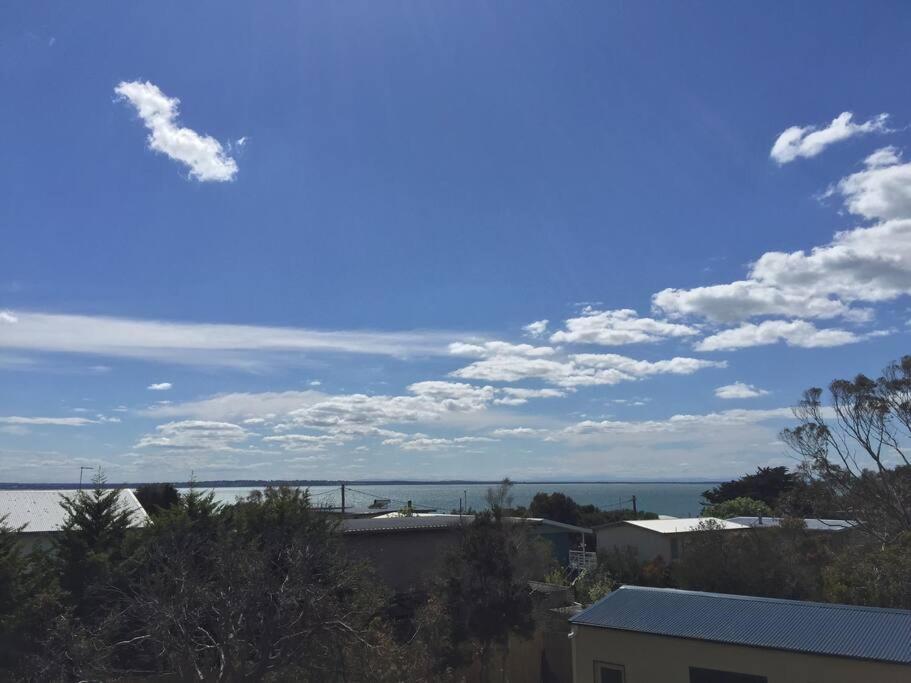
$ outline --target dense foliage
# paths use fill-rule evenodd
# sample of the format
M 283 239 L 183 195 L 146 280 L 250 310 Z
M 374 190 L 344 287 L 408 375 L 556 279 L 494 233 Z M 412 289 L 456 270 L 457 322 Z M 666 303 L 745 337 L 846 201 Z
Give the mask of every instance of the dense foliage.
M 723 519 L 744 516 L 750 517 L 771 516 L 773 513 L 771 507 L 762 501 L 746 497 L 740 497 L 706 506 L 701 511 L 701 516 L 706 517 L 713 517 Z
M 756 473 L 746 475 L 734 480 L 726 482 L 704 492 L 702 496 L 710 504 L 717 504 L 740 498 L 747 498 L 765 503 L 770 508 L 775 508 L 782 496 L 795 486 L 797 476 L 793 473 L 789 472 L 787 467 L 758 467 Z
M 216 506 L 210 494 L 191 492 L 157 514 L 154 523 L 144 528 L 130 528 L 129 514 L 119 506 L 118 491 L 100 487 L 63 500 L 69 519 L 47 553 L 22 554 L 15 530 L 0 526 L 0 677 L 39 680 L 97 680 L 151 678 L 222 681 L 259 680 L 327 681 L 344 680 L 406 680 L 421 673 L 422 657 L 405 655 L 403 646 L 391 638 L 383 616 L 386 597 L 367 569 L 346 555 L 330 518 L 311 509 L 307 493 L 292 488 L 267 489 L 230 506 Z
M 581 505 L 562 492 L 544 493 L 539 491 L 533 498 L 526 513 L 531 517 L 538 517 L 589 528 L 595 526 L 630 519 L 657 519 L 658 515 L 650 512 L 634 512 L 628 509 L 603 510 L 591 504 Z

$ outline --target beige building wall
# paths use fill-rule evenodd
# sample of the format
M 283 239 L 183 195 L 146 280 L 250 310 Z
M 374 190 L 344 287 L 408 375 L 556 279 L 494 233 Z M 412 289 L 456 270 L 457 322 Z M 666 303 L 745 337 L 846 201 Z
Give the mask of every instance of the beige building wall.
M 611 552 L 615 547 L 622 552 L 628 546 L 636 550 L 638 559 L 643 562 L 652 560 L 660 555 L 665 562 L 671 562 L 671 534 L 662 534 L 631 525 L 620 524 L 616 526 L 601 528 L 596 531 L 596 548 L 598 552 Z
M 911 666 L 811 655 L 784 651 L 729 645 L 577 625 L 572 642 L 574 683 L 601 683 L 595 676 L 595 661 L 625 666 L 625 683 L 689 683 L 689 667 L 699 667 L 767 677 L 769 683 L 911 683 Z

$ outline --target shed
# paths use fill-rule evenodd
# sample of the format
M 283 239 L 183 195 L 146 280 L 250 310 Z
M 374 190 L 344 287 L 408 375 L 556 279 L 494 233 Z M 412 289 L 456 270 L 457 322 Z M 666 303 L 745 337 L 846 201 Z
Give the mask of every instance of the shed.
M 419 514 L 404 516 L 394 513 L 377 517 L 343 520 L 338 527 L 347 546 L 373 563 L 379 576 L 392 588 L 398 591 L 420 588 L 438 563 L 458 540 L 457 531 L 474 520 L 473 515 L 433 514 Z M 530 531 L 548 540 L 552 545 L 555 557 L 564 565 L 568 565 L 570 549 L 581 546 L 584 535 L 593 533 L 590 529 L 539 518 L 506 517 L 503 522 L 527 525 Z
M 0 517 L 5 517 L 6 524 L 14 528 L 23 527 L 21 534 L 24 545 L 28 548 L 45 545 L 65 523 L 67 514 L 61 503 L 62 496 L 72 497 L 78 494 L 80 490 L 16 490 L 0 490 Z M 121 489 L 119 497 L 120 504 L 132 513 L 131 526 L 136 527 L 143 526 L 148 520 L 148 515 L 131 489 Z
M 706 523 L 711 523 L 716 528 L 727 531 L 739 531 L 748 529 L 748 526 L 731 521 L 708 517 L 696 518 L 663 519 L 653 520 L 627 520 L 594 527 L 597 552 L 610 552 L 616 549 L 622 552 L 631 547 L 639 561 L 650 561 L 660 557 L 666 561 L 676 560 L 682 553 L 687 535 L 701 531 Z
M 572 626 L 574 683 L 643 683 L 653 681 L 673 683 L 803 683 L 810 681 L 899 683 L 911 680 L 911 611 L 630 586 L 623 586 L 569 620 Z

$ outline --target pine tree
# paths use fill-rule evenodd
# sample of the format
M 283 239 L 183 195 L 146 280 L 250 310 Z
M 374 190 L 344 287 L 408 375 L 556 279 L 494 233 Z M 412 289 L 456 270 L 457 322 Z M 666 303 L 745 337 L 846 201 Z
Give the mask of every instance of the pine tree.
M 120 499 L 121 489 L 103 489 L 104 477 L 100 470 L 93 479 L 94 489 L 80 492 L 72 496 L 62 496 L 61 503 L 68 516 L 55 541 L 54 553 L 58 566 L 61 588 L 68 594 L 77 616 L 85 617 L 93 611 L 94 598 L 107 589 L 123 581 L 122 571 L 126 556 L 125 540 L 132 521 L 132 512 L 123 506 Z

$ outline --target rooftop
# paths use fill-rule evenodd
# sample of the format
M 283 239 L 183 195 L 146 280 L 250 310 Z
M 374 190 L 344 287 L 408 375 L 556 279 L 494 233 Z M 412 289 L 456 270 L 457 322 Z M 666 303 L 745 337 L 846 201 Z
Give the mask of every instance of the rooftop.
M 62 496 L 75 496 L 79 490 L 0 490 L 0 517 L 6 516 L 6 524 L 14 528 L 25 526 L 23 531 L 27 533 L 49 532 L 59 530 L 66 520 L 66 512 L 61 503 Z M 133 513 L 132 526 L 141 526 L 149 518 L 131 489 L 120 489 L 120 503 Z
M 433 514 L 417 514 L 410 516 L 400 516 L 395 513 L 378 517 L 342 520 L 341 531 L 346 534 L 357 533 L 374 533 L 400 531 L 455 528 L 462 524 L 470 524 L 475 517 L 471 515 Z M 542 526 L 557 530 L 563 530 L 575 533 L 591 533 L 591 529 L 571 525 L 541 518 L 527 518 L 505 517 L 505 521 L 515 523 L 523 523 L 535 526 Z
M 746 646 L 833 656 L 907 664 L 911 663 L 911 611 L 665 589 L 623 586 L 569 620 L 573 624 Z
M 629 520 L 603 525 L 596 528 L 605 528 L 622 525 L 631 525 L 661 534 L 685 533 L 700 530 L 700 524 L 710 521 L 717 523 L 720 527 L 727 530 L 742 529 L 749 527 L 732 521 L 709 517 L 699 517 L 697 518 L 679 518 L 648 520 Z
M 812 531 L 842 531 L 856 526 L 857 522 L 849 520 L 825 519 L 803 519 L 806 529 Z M 752 527 L 776 527 L 780 526 L 783 518 L 777 517 L 734 517 L 727 520 L 727 521 Z

